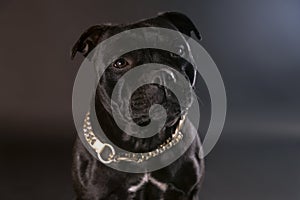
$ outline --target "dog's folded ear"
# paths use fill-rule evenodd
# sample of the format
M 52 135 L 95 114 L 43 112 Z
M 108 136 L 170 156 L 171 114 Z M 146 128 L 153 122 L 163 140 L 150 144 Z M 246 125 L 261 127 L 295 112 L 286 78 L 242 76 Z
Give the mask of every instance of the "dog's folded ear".
M 167 20 L 173 24 L 180 32 L 191 37 L 191 33 L 194 32 L 194 33 L 197 38 L 197 39 L 201 40 L 201 36 L 198 30 L 192 21 L 185 15 L 181 13 L 175 12 L 166 12 L 162 13 L 159 13 L 159 17 L 161 17 Z
M 101 37 L 107 29 L 110 26 L 108 25 L 96 25 L 87 29 L 80 37 L 73 47 L 71 51 L 71 58 L 72 60 L 75 56 L 77 52 L 79 52 L 83 54 L 85 58 L 90 52 L 91 52 L 98 43 Z

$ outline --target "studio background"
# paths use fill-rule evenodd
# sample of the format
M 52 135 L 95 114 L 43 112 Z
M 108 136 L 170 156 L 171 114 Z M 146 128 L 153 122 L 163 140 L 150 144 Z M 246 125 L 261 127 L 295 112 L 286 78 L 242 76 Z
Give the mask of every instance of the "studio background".
M 0 198 L 6 200 L 31 199 L 73 199 L 71 177 L 71 157 L 72 145 L 76 136 L 71 109 L 73 82 L 82 59 L 80 55 L 72 62 L 70 58 L 70 49 L 83 31 L 92 25 L 108 22 L 125 23 L 154 16 L 161 11 L 179 11 L 189 16 L 199 29 L 203 38 L 200 43 L 209 53 L 217 65 L 223 78 L 227 93 L 228 109 L 225 127 L 218 143 L 206 159 L 206 175 L 201 195 L 203 200 L 253 200 L 271 200 L 300 199 L 300 162 L 299 158 L 300 148 L 300 96 L 299 91 L 300 79 L 300 0 L 264 0 L 242 1 L 238 0 L 218 1 L 214 0 L 206 1 L 168 1 L 89 1 L 40 1 L 36 0 L 22 1 L 1 0 L 0 5 L 0 87 L 1 91 L 0 118 Z

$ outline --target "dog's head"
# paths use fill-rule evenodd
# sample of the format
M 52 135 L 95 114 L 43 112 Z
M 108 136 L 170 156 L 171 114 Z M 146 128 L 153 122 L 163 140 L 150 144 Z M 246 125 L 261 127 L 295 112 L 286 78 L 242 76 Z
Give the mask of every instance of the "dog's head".
M 96 105 L 101 103 L 101 105 L 108 113 L 111 112 L 111 98 L 113 90 L 118 80 L 128 71 L 137 66 L 148 63 L 158 63 L 166 65 L 179 72 L 187 79 L 193 88 L 196 78 L 196 71 L 191 63 L 181 57 L 184 55 L 191 56 L 190 49 L 183 36 L 181 41 L 170 41 L 170 43 L 176 50 L 176 54 L 164 50 L 154 49 L 141 49 L 129 52 L 111 61 L 99 81 L 96 94 Z M 201 36 L 195 26 L 189 18 L 182 14 L 174 12 L 168 12 L 158 15 L 157 17 L 137 22 L 132 24 L 120 25 L 100 25 L 92 26 L 83 33 L 72 49 L 72 58 L 79 52 L 86 56 L 102 41 L 123 31 L 143 27 L 161 27 L 175 30 L 188 36 L 193 32 L 199 40 Z M 172 91 L 161 85 L 157 84 L 148 84 L 140 87 L 131 94 L 130 103 L 130 111 L 133 121 L 140 126 L 144 126 L 150 123 L 149 110 L 153 104 L 160 104 L 165 108 L 167 116 L 166 127 L 172 127 L 178 120 L 183 112 L 176 97 Z M 146 76 L 157 80 L 157 82 L 176 82 L 176 77 L 172 70 L 163 69 L 163 73 L 154 71 Z M 192 100 L 189 91 L 186 91 L 186 105 L 189 106 Z M 102 52 L 104 57 L 110 57 L 108 51 Z M 128 88 L 122 88 L 121 92 Z M 143 77 L 135 77 L 138 79 Z

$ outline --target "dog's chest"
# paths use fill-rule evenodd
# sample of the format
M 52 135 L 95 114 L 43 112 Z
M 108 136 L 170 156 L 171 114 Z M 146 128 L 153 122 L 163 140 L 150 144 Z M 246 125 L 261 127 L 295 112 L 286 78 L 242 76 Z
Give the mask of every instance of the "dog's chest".
M 161 180 L 158 180 L 158 178 L 156 178 L 150 173 L 146 173 L 144 174 L 139 176 L 139 177 L 136 181 L 129 184 L 126 189 L 128 194 L 128 196 L 127 200 L 134 200 L 151 199 L 164 200 L 165 198 L 166 193 L 169 188 L 168 183 Z
M 162 192 L 164 192 L 166 191 L 168 187 L 167 183 L 162 182 L 158 180 L 151 176 L 151 173 L 145 173 L 138 182 L 129 186 L 128 191 L 130 193 L 135 193 L 143 189 L 144 189 L 145 186 L 151 184 L 152 187 L 154 187 Z

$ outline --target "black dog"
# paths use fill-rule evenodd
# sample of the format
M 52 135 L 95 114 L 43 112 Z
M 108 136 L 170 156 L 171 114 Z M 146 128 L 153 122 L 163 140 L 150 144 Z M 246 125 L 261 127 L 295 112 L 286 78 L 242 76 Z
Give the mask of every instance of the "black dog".
M 75 188 L 78 200 L 128 200 L 132 199 L 143 200 L 149 199 L 152 200 L 160 199 L 169 200 L 194 200 L 199 199 L 198 191 L 203 178 L 204 166 L 203 161 L 200 157 L 201 147 L 199 137 L 196 137 L 192 144 L 184 154 L 177 160 L 165 168 L 146 174 L 127 173 L 115 170 L 107 166 L 96 159 L 87 151 L 79 139 L 77 139 L 74 149 L 73 176 Z M 95 102 L 96 113 L 99 123 L 109 138 L 114 144 L 132 152 L 148 152 L 157 148 L 167 140 L 175 131 L 178 126 L 182 113 L 179 105 L 173 93 L 159 85 L 151 84 L 141 87 L 132 94 L 130 106 L 131 106 L 131 116 L 135 123 L 141 126 L 149 124 L 150 120 L 148 113 L 150 107 L 154 104 L 159 104 L 163 105 L 167 112 L 167 120 L 165 125 L 161 132 L 150 138 L 138 138 L 128 135 L 119 129 L 113 119 L 109 105 L 112 92 L 116 83 L 123 74 L 136 66 L 147 63 L 161 63 L 172 67 L 180 72 L 190 81 L 191 85 L 195 84 L 196 73 L 192 65 L 184 59 L 179 56 L 183 53 L 189 53 L 184 44 L 178 48 L 178 55 L 166 51 L 155 49 L 145 49 L 133 51 L 125 54 L 110 64 L 101 78 L 96 91 Z M 198 39 L 200 39 L 199 33 L 189 18 L 183 14 L 172 12 L 167 12 L 156 17 L 127 25 L 97 25 L 92 27 L 85 31 L 72 49 L 72 59 L 77 52 L 81 52 L 85 57 L 89 54 L 97 44 L 111 36 L 126 30 L 141 27 L 162 27 L 179 31 L 184 34 L 190 36 L 193 31 Z M 161 77 L 161 79 L 172 78 L 167 72 L 165 77 Z M 188 133 L 193 130 L 187 129 L 182 135 L 190 134 Z M 192 101 L 188 97 L 187 101 Z

